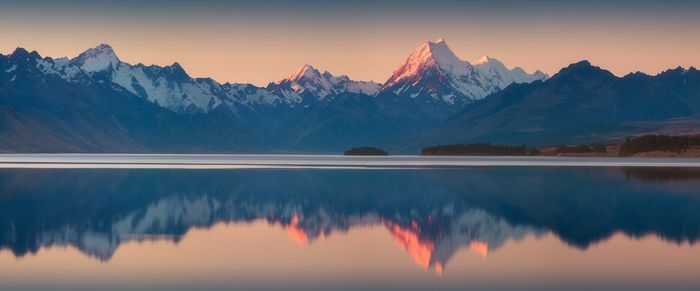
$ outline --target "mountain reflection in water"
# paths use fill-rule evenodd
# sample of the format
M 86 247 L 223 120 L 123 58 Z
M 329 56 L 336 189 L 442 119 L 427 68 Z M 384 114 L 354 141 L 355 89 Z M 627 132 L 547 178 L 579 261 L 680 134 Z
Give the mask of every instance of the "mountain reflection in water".
M 416 170 L 71 170 L 0 170 L 0 247 L 19 257 L 53 246 L 72 246 L 89 256 L 108 262 L 121 244 L 130 241 L 170 239 L 177 242 L 191 227 L 206 228 L 218 223 L 248 223 L 262 220 L 283 229 L 300 245 L 312 244 L 321 237 L 363 226 L 378 226 L 387 229 L 395 241 L 419 266 L 442 273 L 458 249 L 467 248 L 484 257 L 510 240 L 520 240 L 527 235 L 539 237 L 551 232 L 572 248 L 585 249 L 618 233 L 633 237 L 653 234 L 670 243 L 695 243 L 700 235 L 700 182 L 692 171 L 675 169 L 577 168 L 518 168 L 514 167 Z

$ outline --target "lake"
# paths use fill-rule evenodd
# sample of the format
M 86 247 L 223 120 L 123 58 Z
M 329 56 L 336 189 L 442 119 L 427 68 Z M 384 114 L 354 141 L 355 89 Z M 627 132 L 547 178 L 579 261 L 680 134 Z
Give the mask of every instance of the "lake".
M 192 290 L 269 289 L 398 290 L 447 290 L 468 289 L 491 290 L 700 290 L 700 172 L 699 159 L 650 159 L 506 157 L 418 157 L 412 156 L 364 157 L 276 155 L 45 155 L 0 155 L 0 290 L 110 290 L 133 289 Z

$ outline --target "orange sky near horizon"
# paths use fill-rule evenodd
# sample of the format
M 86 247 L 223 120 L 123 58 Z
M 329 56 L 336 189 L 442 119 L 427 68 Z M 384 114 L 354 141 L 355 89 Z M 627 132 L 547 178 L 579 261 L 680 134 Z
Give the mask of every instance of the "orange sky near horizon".
M 698 20 L 685 14 L 676 16 L 665 14 L 641 16 L 637 18 L 623 17 L 613 14 L 568 19 L 566 15 L 530 14 L 514 19 L 489 15 L 474 15 L 467 17 L 443 16 L 437 22 L 434 15 L 410 15 L 404 19 L 396 15 L 374 16 L 310 18 L 297 15 L 286 16 L 259 14 L 226 16 L 218 15 L 182 17 L 175 21 L 170 18 L 135 16 L 128 18 L 113 16 L 28 13 L 0 15 L 0 53 L 9 54 L 17 47 L 38 51 L 42 56 L 73 57 L 88 48 L 103 43 L 110 44 L 122 60 L 131 63 L 168 65 L 178 61 L 192 77 L 211 77 L 219 82 L 248 83 L 264 86 L 269 82 L 280 80 L 302 65 L 309 64 L 322 71 L 327 70 L 336 75 L 345 74 L 354 79 L 384 82 L 413 49 L 426 41 L 444 37 L 457 56 L 470 62 L 485 54 L 500 60 L 510 67 L 519 66 L 530 72 L 539 69 L 551 75 L 566 65 L 585 59 L 620 76 L 637 71 L 655 74 L 670 68 L 700 66 L 700 30 L 697 25 Z

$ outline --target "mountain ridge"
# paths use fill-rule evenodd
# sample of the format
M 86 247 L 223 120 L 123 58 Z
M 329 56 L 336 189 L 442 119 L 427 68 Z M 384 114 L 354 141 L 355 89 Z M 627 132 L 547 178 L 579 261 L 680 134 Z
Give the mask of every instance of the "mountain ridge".
M 463 111 L 449 119 L 432 133 L 435 139 L 447 143 L 456 143 L 472 141 L 486 141 L 533 144 L 537 145 L 598 141 L 610 141 L 612 132 L 620 139 L 638 132 L 653 131 L 653 128 L 636 127 L 635 122 L 651 123 L 680 118 L 691 118 L 700 113 L 700 88 L 697 84 L 700 79 L 700 72 L 694 69 L 671 70 L 660 73 L 654 76 L 634 74 L 619 77 L 584 60 L 567 66 L 547 80 L 524 84 L 514 84 L 480 101 L 467 105 Z
M 393 73 L 381 88 L 383 92 L 390 91 L 398 95 L 407 95 L 413 98 L 424 96 L 429 96 L 428 101 L 435 101 L 463 105 L 481 99 L 490 94 L 500 90 L 509 84 L 515 82 L 529 82 L 548 78 L 548 76 L 540 71 L 533 74 L 528 74 L 518 67 L 512 70 L 507 69 L 504 64 L 493 58 L 489 58 L 478 64 L 473 64 L 459 59 L 449 47 L 444 39 L 441 38 L 434 42 L 429 41 L 416 48 L 409 56 Z
M 569 65 L 550 78 L 540 72 L 528 74 L 518 67 L 509 69 L 497 59 L 485 56 L 473 64 L 459 59 L 449 48 L 444 39 L 420 45 L 383 85 L 369 81 L 358 81 L 304 64 L 286 78 L 263 87 L 242 83 L 220 83 L 211 78 L 192 78 L 178 62 L 166 66 L 131 64 L 121 61 L 109 45 L 103 44 L 85 51 L 72 59 L 43 57 L 37 52 L 19 48 L 9 55 L 0 55 L 0 151 L 9 152 L 302 152 L 341 152 L 352 146 L 372 145 L 400 152 L 414 152 L 424 146 L 452 142 L 483 141 L 506 143 L 558 143 L 574 141 L 603 141 L 639 133 L 672 128 L 682 130 L 693 129 L 687 122 L 673 120 L 683 118 L 694 121 L 700 113 L 700 75 L 694 67 L 667 70 L 655 76 L 633 73 L 620 77 L 584 61 Z M 472 85 L 483 93 L 488 89 L 494 92 L 478 99 L 467 96 L 460 90 Z

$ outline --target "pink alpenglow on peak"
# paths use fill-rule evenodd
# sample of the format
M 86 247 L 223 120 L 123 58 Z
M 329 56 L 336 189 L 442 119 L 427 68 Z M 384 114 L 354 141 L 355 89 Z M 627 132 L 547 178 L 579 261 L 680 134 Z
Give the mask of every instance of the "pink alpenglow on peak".
M 311 78 L 320 76 L 320 72 L 312 66 L 307 64 L 305 64 L 290 74 L 285 80 L 296 81 L 302 78 Z
M 86 50 L 74 58 L 38 58 L 36 66 L 42 73 L 54 75 L 75 84 L 87 76 L 100 82 L 115 85 L 135 95 L 175 112 L 206 112 L 224 106 L 236 110 L 253 106 L 273 106 L 282 105 L 294 107 L 298 105 L 305 107 L 319 101 L 341 95 L 359 94 L 373 97 L 385 93 L 397 95 L 401 98 L 425 99 L 431 102 L 435 100 L 455 108 L 493 93 L 514 82 L 529 82 L 548 77 L 540 71 L 530 74 L 519 68 L 510 69 L 494 58 L 486 57 L 472 64 L 457 57 L 443 38 L 433 41 L 428 41 L 414 49 L 407 59 L 396 69 L 384 85 L 371 81 L 357 81 L 345 75 L 334 75 L 327 71 L 321 71 L 308 64 L 304 64 L 282 80 L 274 82 L 263 88 L 247 84 L 220 84 L 209 78 L 193 78 L 176 62 L 169 66 L 132 64 L 120 60 L 110 45 L 104 44 Z M 25 50 L 18 49 L 17 54 L 32 55 Z M 9 67 L 5 70 L 9 73 L 18 68 Z
M 472 63 L 475 65 L 478 65 L 483 64 L 489 62 L 490 58 L 488 55 L 484 54 L 484 55 Z
M 452 66 L 469 65 L 461 61 L 451 50 L 442 37 L 435 42 L 428 41 L 417 48 L 412 52 L 404 63 L 398 67 L 384 85 L 384 87 L 389 87 L 404 79 L 408 78 L 414 75 L 419 74 L 422 70 L 432 66 L 438 65 L 448 67 Z
M 488 95 L 498 91 L 514 82 L 521 83 L 549 78 L 540 72 L 529 74 L 519 68 L 509 69 L 498 60 L 485 56 L 480 59 L 473 64 L 458 58 L 449 47 L 444 39 L 440 38 L 435 42 L 428 41 L 416 48 L 402 64 L 398 66 L 392 75 L 381 88 L 379 92 L 390 92 L 402 96 L 408 96 L 412 98 L 424 98 L 428 100 L 439 100 L 451 104 L 463 104 L 483 98 Z

